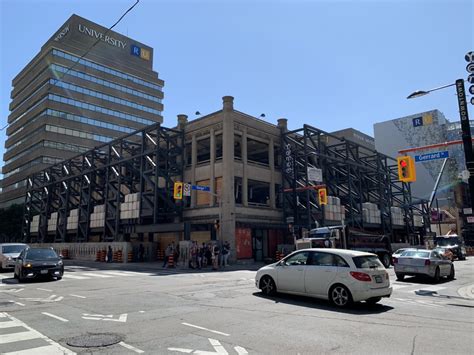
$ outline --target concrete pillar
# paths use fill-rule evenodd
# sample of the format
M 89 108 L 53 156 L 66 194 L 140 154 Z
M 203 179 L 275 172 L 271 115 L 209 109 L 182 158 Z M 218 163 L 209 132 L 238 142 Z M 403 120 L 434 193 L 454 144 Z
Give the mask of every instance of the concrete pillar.
M 270 184 L 270 207 L 274 209 L 275 207 L 276 209 L 275 188 L 275 171 L 274 150 L 274 141 L 272 137 L 269 142 L 269 167 L 271 171 Z
M 196 134 L 192 134 L 191 155 L 191 181 L 192 185 L 196 185 L 196 176 L 197 154 L 197 141 Z M 191 208 L 195 208 L 196 207 L 197 199 L 197 195 L 195 191 L 191 193 Z
M 223 157 L 222 161 L 223 167 L 222 171 L 223 185 L 221 195 L 221 210 L 220 233 L 218 237 L 222 241 L 229 241 L 229 242 L 234 253 L 231 253 L 231 258 L 235 258 L 236 253 L 235 226 L 235 211 L 234 170 L 234 118 L 233 97 L 229 96 L 223 96 L 223 110 L 222 114 L 223 126 Z
M 215 196 L 212 194 L 216 194 L 215 187 L 215 171 L 216 149 L 216 145 L 215 132 L 214 128 L 211 128 L 210 131 L 210 189 L 211 193 L 209 206 L 212 207 L 215 205 Z
M 242 139 L 241 146 L 241 157 L 243 166 L 242 189 L 242 203 L 244 207 L 248 207 L 248 161 L 247 138 L 247 128 L 245 127 L 244 126 L 241 138 Z

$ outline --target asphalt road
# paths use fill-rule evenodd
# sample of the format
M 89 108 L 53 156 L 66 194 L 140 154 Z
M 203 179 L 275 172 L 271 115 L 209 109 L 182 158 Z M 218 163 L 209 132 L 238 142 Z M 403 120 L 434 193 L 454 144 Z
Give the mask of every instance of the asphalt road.
M 7 354 L 97 354 L 181 354 L 185 353 L 204 354 L 474 354 L 474 256 L 465 261 L 455 261 L 457 279 L 436 284 L 409 277 L 404 282 L 396 282 L 392 268 L 389 272 L 394 290 L 392 297 L 374 306 L 359 304 L 345 311 L 334 308 L 325 301 L 301 297 L 287 296 L 265 297 L 254 286 L 255 271 L 243 270 L 184 272 L 172 269 L 162 269 L 158 264 L 124 265 L 67 262 L 65 277 L 59 281 L 17 283 L 10 272 L 0 274 L 0 354 Z M 113 346 L 74 347 L 67 344 L 74 341 L 83 346 L 93 346 L 113 342 Z

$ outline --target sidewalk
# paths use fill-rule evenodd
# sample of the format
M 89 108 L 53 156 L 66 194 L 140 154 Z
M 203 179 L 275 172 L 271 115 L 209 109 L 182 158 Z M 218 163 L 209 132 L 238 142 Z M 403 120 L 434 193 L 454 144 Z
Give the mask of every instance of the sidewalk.
M 162 271 L 172 272 L 177 274 L 194 273 L 206 273 L 247 270 L 250 271 L 256 271 L 260 268 L 265 265 L 263 262 L 255 262 L 243 264 L 235 264 L 229 265 L 224 268 L 220 267 L 217 271 L 212 270 L 211 265 L 201 269 L 191 269 L 181 265 L 171 268 L 162 268 L 163 261 L 140 262 L 120 263 L 115 262 L 111 263 L 91 261 L 87 261 L 70 259 L 66 259 L 64 262 L 66 268 L 70 266 L 79 266 L 93 269 L 110 270 L 140 271 L 147 272 L 164 272 Z

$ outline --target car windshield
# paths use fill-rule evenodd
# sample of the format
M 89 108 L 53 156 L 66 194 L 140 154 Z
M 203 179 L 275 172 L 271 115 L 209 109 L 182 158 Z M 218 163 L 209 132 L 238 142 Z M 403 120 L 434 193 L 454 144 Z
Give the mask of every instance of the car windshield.
M 58 257 L 54 250 L 50 249 L 29 249 L 27 253 L 26 258 L 30 260 L 37 260 L 54 259 L 58 258 Z
M 400 254 L 406 250 L 407 249 L 398 249 L 397 252 L 396 250 L 394 254 Z
M 2 246 L 2 253 L 6 254 L 9 253 L 21 253 L 22 250 L 27 246 L 23 245 L 4 245 L 6 246 Z
M 406 251 L 401 254 L 402 257 L 408 257 L 425 258 L 429 258 L 430 252 L 428 251 L 422 251 L 415 250 L 411 251 Z
M 459 243 L 459 239 L 456 237 L 452 237 L 450 238 L 437 238 L 436 243 L 439 246 L 447 246 L 458 245 Z
M 366 268 L 383 267 L 382 263 L 380 261 L 377 256 L 373 255 L 364 255 L 366 256 L 362 256 L 354 257 L 352 258 L 357 268 Z

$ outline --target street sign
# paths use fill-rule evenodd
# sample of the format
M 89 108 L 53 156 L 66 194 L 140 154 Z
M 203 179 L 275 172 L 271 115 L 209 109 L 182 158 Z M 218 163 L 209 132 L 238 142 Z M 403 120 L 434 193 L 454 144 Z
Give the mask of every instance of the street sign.
M 183 185 L 183 195 L 186 196 L 191 196 L 191 184 L 185 183 Z
M 472 51 L 468 52 L 465 56 L 465 60 L 468 62 L 474 62 L 474 51 Z
M 196 190 L 201 191 L 210 192 L 210 187 L 208 186 L 202 186 L 196 185 L 192 185 L 192 190 Z
M 467 222 L 470 223 L 474 223 L 474 216 L 471 216 L 467 217 Z
M 472 208 L 464 208 L 463 210 L 463 214 L 466 215 L 472 214 Z
M 322 176 L 322 169 L 320 169 L 312 167 L 308 167 L 308 179 L 312 181 L 318 182 L 322 182 L 323 181 Z
M 449 152 L 447 151 L 441 151 L 439 152 L 431 153 L 420 155 L 415 156 L 415 162 L 423 162 L 433 160 L 448 158 L 449 156 Z

